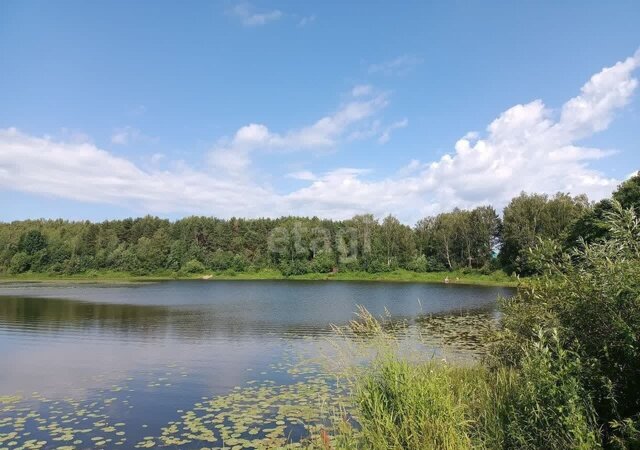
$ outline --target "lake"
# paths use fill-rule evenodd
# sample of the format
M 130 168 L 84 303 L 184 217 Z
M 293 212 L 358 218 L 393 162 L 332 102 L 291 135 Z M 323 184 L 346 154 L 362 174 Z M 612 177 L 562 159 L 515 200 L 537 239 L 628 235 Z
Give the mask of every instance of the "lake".
M 119 285 L 19 283 L 0 285 L 0 448 L 79 448 L 144 448 L 157 447 L 193 449 L 212 448 L 267 448 L 297 441 L 315 424 L 320 427 L 330 407 L 323 409 L 327 398 L 343 401 L 333 377 L 324 372 L 322 361 L 332 346 L 332 324 L 346 325 L 359 304 L 375 315 L 387 314 L 393 322 L 405 324 L 398 333 L 399 339 L 409 342 L 419 339 L 433 355 L 441 355 L 449 347 L 451 354 L 473 355 L 479 338 L 465 327 L 482 327 L 496 318 L 496 298 L 513 294 L 510 288 L 408 283 L 271 281 L 173 281 L 169 282 Z

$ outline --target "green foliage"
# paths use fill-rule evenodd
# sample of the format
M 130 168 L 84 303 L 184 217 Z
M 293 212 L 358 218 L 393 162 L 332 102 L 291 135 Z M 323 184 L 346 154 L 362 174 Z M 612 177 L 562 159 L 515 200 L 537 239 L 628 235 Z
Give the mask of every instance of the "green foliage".
M 501 263 L 508 273 L 514 271 L 522 275 L 528 275 L 535 274 L 537 267 L 529 262 L 530 250 L 536 246 L 540 239 L 561 242 L 565 240 L 570 226 L 588 210 L 588 203 L 586 197 L 580 196 L 573 198 L 566 194 L 559 193 L 550 199 L 545 195 L 521 193 L 521 195 L 513 199 L 504 210 L 502 236 L 503 242 L 500 254 Z
M 358 412 L 359 423 L 361 428 L 358 448 L 386 450 L 397 449 L 470 449 L 469 424 L 466 415 L 466 406 L 459 391 L 453 389 L 452 373 L 443 367 L 436 367 L 432 364 L 412 365 L 395 357 L 376 362 L 367 375 L 363 375 L 358 382 L 355 395 Z
M 429 269 L 429 262 L 425 256 L 426 255 L 419 255 L 414 258 L 408 265 L 408 269 L 417 272 L 427 272 Z
M 612 209 L 612 204 L 610 199 L 604 199 L 597 203 L 590 209 L 585 212 L 581 217 L 577 218 L 575 222 L 569 226 L 565 240 L 565 247 L 570 248 L 578 245 L 580 241 L 591 243 L 604 239 L 607 235 L 607 227 L 605 217 Z
M 640 170 L 634 176 L 623 182 L 613 194 L 613 199 L 621 204 L 621 206 L 626 209 L 633 208 L 637 214 L 640 214 Z
M 49 255 L 46 249 L 42 249 L 30 256 L 30 270 L 36 272 L 42 272 L 46 270 L 49 266 Z
M 99 223 L 44 220 L 0 223 L 0 271 L 28 270 L 37 273 L 79 274 L 89 271 L 127 272 L 138 275 L 181 271 L 188 261 L 196 259 L 204 264 L 205 268 L 218 272 L 234 271 L 238 273 L 266 269 L 282 270 L 287 276 L 314 272 L 320 274 L 332 272 L 335 267 L 347 272 L 388 273 L 398 269 L 413 270 L 418 272 L 448 270 L 464 267 L 480 268 L 486 265 L 499 239 L 499 220 L 492 207 L 481 207 L 471 211 L 458 211 L 422 221 L 414 229 L 403 224 L 391 215 L 380 221 L 369 214 L 342 221 L 324 220 L 318 218 L 284 217 L 273 219 L 221 219 L 206 217 L 189 217 L 173 222 L 150 216 L 134 219 L 107 221 Z M 12 269 L 11 262 L 14 255 L 22 252 L 31 257 L 29 264 L 21 268 L 16 264 L 24 259 L 19 255 Z M 420 227 L 433 221 L 443 225 L 436 227 Z M 450 229 L 444 225 L 453 224 Z
M 534 337 L 535 328 L 549 329 L 557 328 L 562 348 L 577 355 L 582 362 L 579 378 L 587 394 L 592 400 L 606 443 L 619 439 L 619 430 L 633 428 L 613 425 L 634 423 L 640 414 L 640 223 L 633 209 L 625 209 L 616 201 L 612 201 L 612 211 L 605 215 L 608 238 L 573 250 L 568 254 L 548 262 L 545 275 L 519 290 L 518 295 L 504 303 L 503 330 L 493 348 L 492 355 L 498 362 L 518 367 L 527 356 L 523 350 Z
M 186 273 L 193 274 L 201 273 L 205 272 L 206 269 L 203 263 L 202 263 L 196 259 L 192 259 L 187 262 L 186 263 L 182 268 L 182 271 Z
M 22 235 L 19 242 L 18 247 L 18 251 L 24 252 L 28 255 L 32 255 L 46 248 L 47 242 L 45 236 L 38 230 L 32 229 Z
M 480 268 L 490 263 L 495 248 L 499 245 L 500 239 L 501 222 L 494 208 L 489 206 L 483 206 L 470 211 L 456 209 L 452 212 L 440 214 L 434 217 L 430 217 L 420 220 L 415 226 L 416 244 L 420 254 L 425 255 L 429 261 L 427 270 L 434 271 L 446 269 L 453 270 L 464 267 L 471 268 Z
M 354 397 L 358 427 L 354 428 L 339 423 L 335 431 L 336 448 L 373 449 L 483 449 L 526 450 L 547 449 L 551 450 L 580 449 L 584 450 L 601 448 L 600 436 L 590 398 L 581 383 L 580 375 L 584 369 L 578 355 L 563 348 L 556 333 L 540 333 L 522 349 L 523 357 L 517 370 L 502 367 L 495 370 L 488 370 L 482 366 L 458 367 L 435 361 L 411 363 L 398 354 L 390 331 L 365 311 L 359 314 L 366 319 L 349 326 L 361 336 L 364 332 L 375 344 L 380 356 L 355 378 Z
M 280 264 L 279 268 L 282 274 L 286 277 L 297 275 L 303 275 L 309 273 L 310 269 L 309 265 L 306 261 L 296 260 L 291 261 L 284 261 Z
M 312 272 L 321 273 L 327 273 L 331 272 L 336 265 L 335 257 L 331 251 L 322 251 L 315 256 L 312 261 L 311 268 L 310 268 Z
M 233 256 L 231 263 L 231 269 L 237 272 L 243 272 L 248 269 L 247 268 L 249 264 L 246 258 L 241 254 L 237 254 Z
M 581 383 L 581 378 L 584 368 L 578 355 L 563 348 L 558 335 L 555 331 L 548 336 L 540 330 L 536 338 L 523 348 L 523 355 L 519 368 L 511 379 L 499 378 L 498 383 L 508 382 L 507 386 L 497 386 L 505 394 L 497 408 L 503 428 L 503 448 L 514 449 L 594 449 L 600 447 L 599 434 L 596 424 L 594 409 L 589 395 Z
M 218 249 L 211 255 L 208 261 L 208 266 L 217 271 L 223 271 L 231 268 L 233 264 L 233 260 L 234 256 L 232 252 L 222 250 Z
M 608 228 L 605 217 L 613 211 L 613 204 L 611 199 L 604 199 L 597 203 L 589 210 L 575 221 L 569 228 L 565 242 L 565 247 L 569 248 L 573 247 L 581 241 L 591 243 L 608 238 Z M 637 174 L 621 184 L 612 196 L 615 201 L 619 202 L 622 207 L 626 209 L 633 208 L 638 216 L 640 213 L 640 171 Z
M 355 397 L 360 430 L 339 425 L 336 429 L 338 448 L 387 449 L 460 448 L 510 449 L 637 449 L 640 445 L 640 223 L 634 207 L 624 208 L 615 198 L 603 216 L 604 238 L 592 243 L 584 242 L 567 252 L 556 238 L 535 235 L 537 245 L 532 244 L 526 260 L 529 269 L 541 275 L 522 286 L 513 298 L 504 301 L 501 328 L 495 336 L 483 366 L 457 368 L 431 363 L 410 364 L 398 356 L 387 354 L 388 344 L 377 349 L 382 356 L 356 378 Z M 541 206 L 536 214 L 544 214 L 549 202 L 542 197 L 520 199 L 531 212 L 534 205 Z M 368 320 L 365 326 L 369 333 L 385 334 L 384 328 Z M 547 213 L 553 218 L 555 210 L 568 208 L 556 204 Z M 563 227 L 557 228 L 549 234 L 559 236 Z
M 27 253 L 23 252 L 18 252 L 13 255 L 10 262 L 9 268 L 9 272 L 15 274 L 22 273 L 28 271 L 31 263 L 31 259 Z
M 552 270 L 566 256 L 560 243 L 555 240 L 538 238 L 538 241 L 535 247 L 527 249 L 525 261 L 521 261 L 522 256 L 516 257 L 516 264 L 526 268 L 529 273 L 542 274 Z
M 130 272 L 134 274 L 156 274 L 179 271 L 190 260 L 196 259 L 215 272 L 272 269 L 291 275 L 313 272 L 320 274 L 330 272 L 337 266 L 340 271 L 378 273 L 388 273 L 400 269 L 418 272 L 480 270 L 488 274 L 500 268 L 523 275 L 540 273 L 539 261 L 531 260 L 531 250 L 541 241 L 565 248 L 575 246 L 579 236 L 586 236 L 589 243 L 604 236 L 603 219 L 611 209 L 611 202 L 603 202 L 591 207 L 585 198 L 558 194 L 551 198 L 543 195 L 521 194 L 505 209 L 503 221 L 492 206 L 481 206 L 471 210 L 458 209 L 420 220 L 414 227 L 408 227 L 390 215 L 378 221 L 372 214 L 358 215 L 348 220 L 339 221 L 300 217 L 283 217 L 275 219 L 220 219 L 208 217 L 188 217 L 174 222 L 150 216 L 98 223 L 45 220 L 0 223 L 0 271 L 7 272 L 19 269 L 18 265 L 11 266 L 13 255 L 23 252 L 32 258 L 26 270 L 39 273 L 82 273 L 89 270 Z M 636 176 L 621 185 L 614 197 L 625 206 L 637 205 L 640 177 Z M 499 262 L 495 257 L 497 249 L 501 249 Z

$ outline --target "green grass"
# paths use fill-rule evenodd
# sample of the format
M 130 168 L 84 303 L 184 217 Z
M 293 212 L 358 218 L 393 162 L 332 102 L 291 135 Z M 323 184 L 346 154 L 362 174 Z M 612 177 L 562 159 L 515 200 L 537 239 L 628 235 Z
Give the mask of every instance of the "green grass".
M 464 380 L 471 372 L 432 363 L 414 365 L 399 359 L 389 359 L 378 362 L 369 368 L 370 372 L 358 381 L 355 396 L 360 427 L 358 434 L 345 440 L 345 444 L 350 441 L 357 448 L 377 450 L 408 449 L 435 449 L 452 450 L 472 448 L 471 425 L 468 419 L 467 391 L 470 384 Z
M 336 449 L 407 450 L 438 449 L 448 450 L 485 449 L 533 450 L 542 449 L 576 449 L 587 450 L 600 448 L 599 434 L 583 393 L 575 387 L 575 379 L 546 366 L 531 365 L 519 371 L 511 369 L 491 371 L 480 365 L 458 367 L 441 362 L 411 363 L 398 358 L 388 358 L 375 362 L 356 382 L 354 401 L 359 428 L 338 424 L 332 436 Z M 535 363 L 541 362 L 536 355 Z
M 463 284 L 497 286 L 517 286 L 518 280 L 505 274 L 503 271 L 497 271 L 488 275 L 473 273 L 466 274 L 461 271 L 445 272 L 433 272 L 419 273 L 400 269 L 389 272 L 376 273 L 360 272 L 339 272 L 335 274 L 324 274 L 314 273 L 290 277 L 289 279 L 314 280 L 368 281 L 407 282 L 438 283 L 444 283 L 447 277 L 450 284 Z
M 266 269 L 254 272 L 208 272 L 197 274 L 186 274 L 166 271 L 147 275 L 135 275 L 127 272 L 105 271 L 90 271 L 83 273 L 71 275 L 48 274 L 44 273 L 0 274 L 0 283 L 13 282 L 57 282 L 92 283 L 158 282 L 179 279 L 202 279 L 207 276 L 209 280 L 299 280 L 318 281 L 322 280 L 349 281 L 417 282 L 422 283 L 443 283 L 446 277 L 451 284 L 461 284 L 495 286 L 517 286 L 517 280 L 499 271 L 486 275 L 474 273 L 468 274 L 461 272 L 440 272 L 418 273 L 400 269 L 391 272 L 379 273 L 355 272 L 339 272 L 334 274 L 314 273 L 285 277 L 278 270 Z
M 601 448 L 601 438 L 590 396 L 580 384 L 580 375 L 584 369 L 577 354 L 562 349 L 556 333 L 541 333 L 531 342 L 519 367 L 490 368 L 480 363 L 464 366 L 426 358 L 419 362 L 407 358 L 392 334 L 385 331 L 384 325 L 361 308 L 355 331 L 367 330 L 369 341 L 378 355 L 367 367 L 357 367 L 351 376 L 342 377 L 351 384 L 353 421 L 344 420 L 344 414 L 338 416 L 329 434 L 331 448 L 337 450 L 412 450 L 435 449 L 453 450 L 474 449 L 534 450 L 541 449 L 556 450 L 573 449 L 588 450 Z M 323 449 L 328 439 L 318 440 L 323 436 L 317 436 L 309 449 Z M 349 353 L 345 353 L 351 360 L 358 360 Z M 353 322 L 348 328 L 354 330 Z

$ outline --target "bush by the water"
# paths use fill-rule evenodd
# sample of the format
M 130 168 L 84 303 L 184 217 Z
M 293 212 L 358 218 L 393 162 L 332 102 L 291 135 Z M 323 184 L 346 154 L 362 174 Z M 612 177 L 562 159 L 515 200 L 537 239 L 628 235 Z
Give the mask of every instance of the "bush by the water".
M 504 302 L 503 330 L 494 345 L 493 354 L 496 363 L 518 367 L 526 354 L 527 343 L 531 340 L 536 328 L 557 329 L 561 347 L 575 353 L 582 362 L 579 379 L 594 406 L 603 438 L 608 445 L 625 440 L 638 443 L 639 434 L 632 432 L 640 417 L 640 223 L 633 209 L 624 209 L 614 200 L 612 211 L 606 214 L 607 239 L 596 242 L 549 261 L 545 269 L 546 275 L 525 285 L 514 298 Z
M 530 261 L 536 261 L 543 275 L 521 287 L 513 298 L 503 301 L 503 316 L 500 329 L 495 333 L 484 363 L 470 367 L 453 367 L 442 362 L 409 363 L 396 354 L 385 352 L 356 379 L 353 389 L 359 427 L 338 426 L 332 444 L 337 448 L 372 449 L 585 449 L 639 449 L 640 444 L 640 222 L 633 208 L 625 209 L 614 200 L 611 209 L 605 216 L 606 238 L 579 247 L 569 252 L 532 251 Z
M 518 370 L 506 367 L 491 370 L 483 366 L 457 367 L 442 362 L 410 363 L 396 356 L 385 355 L 376 361 L 355 381 L 354 398 L 359 428 L 343 427 L 335 437 L 336 448 L 387 450 L 460 449 L 601 449 L 600 435 L 590 397 L 580 382 L 581 363 L 578 356 L 561 348 L 557 334 L 545 335 L 541 333 L 538 340 L 531 343 Z

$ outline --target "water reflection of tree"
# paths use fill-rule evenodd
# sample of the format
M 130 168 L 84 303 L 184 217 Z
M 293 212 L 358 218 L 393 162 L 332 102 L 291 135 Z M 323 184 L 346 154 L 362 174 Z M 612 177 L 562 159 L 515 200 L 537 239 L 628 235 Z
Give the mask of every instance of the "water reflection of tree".
M 171 307 L 152 305 L 105 303 L 88 302 L 66 299 L 11 297 L 3 297 L 0 301 L 0 329 L 5 328 L 27 332 L 92 332 L 125 335 L 132 334 L 152 338 L 171 337 L 185 339 L 222 338 L 228 337 L 272 335 L 276 337 L 299 338 L 328 334 L 331 330 L 329 324 L 315 324 L 266 321 L 259 318 L 254 320 L 240 317 L 231 320 L 227 317 L 216 314 L 215 310 L 195 307 Z

